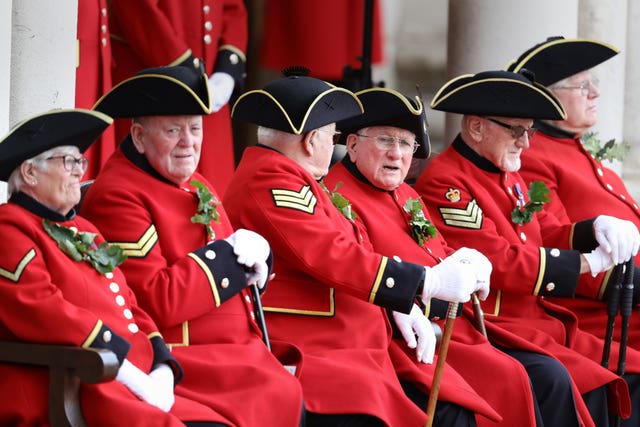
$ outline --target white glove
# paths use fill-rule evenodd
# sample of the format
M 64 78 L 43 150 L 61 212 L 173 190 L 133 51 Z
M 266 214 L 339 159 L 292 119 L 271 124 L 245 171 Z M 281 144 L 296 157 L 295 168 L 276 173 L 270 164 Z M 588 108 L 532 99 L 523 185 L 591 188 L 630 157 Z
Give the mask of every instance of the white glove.
M 157 365 L 150 373 L 149 376 L 154 380 L 157 393 L 157 399 L 154 405 L 156 406 L 165 412 L 168 412 L 172 407 L 175 401 L 174 390 L 174 374 L 171 368 L 166 364 Z
M 140 399 L 166 412 L 170 409 L 173 404 L 173 374 L 171 371 L 171 398 L 169 403 L 167 390 L 159 383 L 160 381 L 148 375 L 125 359 L 123 363 L 120 367 L 117 375 L 115 379 L 124 385 L 136 396 Z M 158 373 L 157 376 L 161 376 L 165 374 Z M 165 365 L 169 370 L 171 369 Z
M 422 301 L 427 305 L 429 299 L 433 297 L 452 302 L 466 302 L 470 300 L 471 293 L 478 291 L 478 296 L 482 301 L 488 296 L 489 286 L 490 264 L 484 255 L 473 249 L 461 248 L 445 259 L 439 264 L 433 267 L 425 267 L 426 275 L 422 295 Z
M 223 72 L 215 72 L 208 78 L 211 101 L 211 106 L 212 112 L 217 112 L 226 104 L 227 104 L 233 92 L 235 86 L 235 82 L 233 78 L 230 74 Z
M 582 254 L 585 258 L 589 266 L 591 275 L 594 277 L 598 274 L 611 268 L 615 265 L 611 256 L 611 255 L 606 253 L 602 246 L 598 246 L 597 248 L 589 253 Z
M 406 342 L 409 348 L 415 348 L 417 360 L 429 364 L 433 363 L 436 343 L 436 339 L 434 331 L 428 319 L 416 304 L 414 304 L 409 315 L 394 311 L 392 314 L 395 322 Z
M 225 240 L 234 247 L 234 252 L 237 257 L 237 262 L 247 267 L 250 271 L 246 273 L 248 285 L 255 283 L 262 289 L 265 285 L 267 281 L 268 267 L 266 263 L 270 253 L 270 248 L 268 242 L 260 235 L 252 231 L 244 229 L 238 229 Z
M 593 224 L 595 238 L 606 253 L 611 255 L 611 258 L 614 264 L 621 264 L 630 259 L 637 254 L 640 244 L 640 234 L 637 228 L 632 222 L 605 215 L 600 215 L 595 220 Z

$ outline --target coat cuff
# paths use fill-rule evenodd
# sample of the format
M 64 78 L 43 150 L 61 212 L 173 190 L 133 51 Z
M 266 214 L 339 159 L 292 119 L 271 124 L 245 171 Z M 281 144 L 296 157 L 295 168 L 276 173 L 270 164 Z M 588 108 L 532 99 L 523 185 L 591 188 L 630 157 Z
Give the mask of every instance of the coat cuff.
M 161 364 L 167 364 L 172 370 L 174 374 L 174 384 L 178 384 L 183 378 L 183 371 L 178 361 L 172 355 L 169 351 L 162 336 L 156 333 L 149 337 L 154 353 L 154 357 L 152 367 Z
M 424 266 L 395 260 L 383 257 L 374 286 L 371 293 L 370 301 L 377 305 L 385 307 L 395 311 L 406 313 L 410 313 L 413 304 L 417 294 L 423 283 L 425 278 Z
M 572 250 L 562 250 L 555 248 L 540 248 L 540 269 L 539 278 L 533 293 L 533 295 L 539 296 L 560 297 L 574 297 L 580 273 L 580 252 Z
M 577 222 L 573 225 L 571 247 L 576 250 L 582 253 L 590 252 L 598 247 L 598 243 L 593 232 L 593 223 L 596 219 L 594 218 Z
M 223 45 L 218 52 L 215 65 L 214 64 L 213 72 L 223 72 L 232 76 L 235 82 L 236 87 L 239 91 L 243 89 L 246 76 L 246 57 L 242 51 L 230 45 Z
M 96 349 L 106 349 L 114 352 L 120 365 L 122 364 L 131 347 L 130 343 L 112 330 L 101 321 L 98 321 L 89 337 L 82 346 Z

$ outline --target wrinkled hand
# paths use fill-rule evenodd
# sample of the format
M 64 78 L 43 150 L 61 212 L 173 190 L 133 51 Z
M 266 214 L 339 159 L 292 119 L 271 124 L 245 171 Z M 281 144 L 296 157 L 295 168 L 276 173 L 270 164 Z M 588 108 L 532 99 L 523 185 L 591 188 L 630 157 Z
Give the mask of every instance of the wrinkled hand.
M 593 223 L 594 235 L 597 241 L 606 253 L 610 255 L 614 264 L 621 264 L 637 254 L 640 244 L 640 234 L 637 228 L 632 222 L 605 215 L 599 215 Z
M 591 252 L 582 254 L 585 258 L 589 266 L 591 275 L 594 277 L 598 274 L 611 268 L 615 265 L 612 258 L 610 254 L 606 253 L 602 246 L 599 246 Z
M 165 385 L 166 379 L 160 380 L 151 376 L 146 374 L 126 359 L 125 359 L 119 370 L 115 379 L 124 385 L 136 396 L 140 399 L 166 412 L 170 409 L 173 404 L 173 374 L 171 371 L 171 393 L 169 398 Z M 162 373 L 158 372 L 154 377 L 163 377 L 167 373 Z M 168 366 L 164 365 L 167 369 L 171 370 Z
M 491 264 L 481 253 L 473 249 L 461 248 L 446 258 L 439 264 L 431 268 L 425 267 L 426 275 L 422 295 L 422 300 L 426 305 L 429 299 L 433 297 L 452 302 L 466 302 L 470 300 L 471 293 L 478 292 L 478 297 L 483 301 L 489 294 L 489 278 L 491 271 Z
M 262 289 L 266 284 L 268 277 L 268 267 L 266 262 L 270 254 L 270 247 L 267 241 L 260 235 L 252 231 L 244 229 L 238 229 L 225 240 L 234 248 L 234 252 L 237 257 L 237 262 L 243 265 L 249 270 L 246 274 L 248 285 L 255 283 Z
M 413 304 L 410 314 L 406 314 L 394 311 L 392 314 L 394 320 L 409 348 L 415 348 L 417 360 L 426 363 L 433 363 L 436 343 L 436 339 L 434 331 L 430 323 L 424 314 L 416 304 Z
M 211 99 L 211 106 L 212 112 L 218 112 L 224 105 L 228 103 L 236 83 L 230 74 L 223 72 L 214 72 L 209 78 L 209 88 Z

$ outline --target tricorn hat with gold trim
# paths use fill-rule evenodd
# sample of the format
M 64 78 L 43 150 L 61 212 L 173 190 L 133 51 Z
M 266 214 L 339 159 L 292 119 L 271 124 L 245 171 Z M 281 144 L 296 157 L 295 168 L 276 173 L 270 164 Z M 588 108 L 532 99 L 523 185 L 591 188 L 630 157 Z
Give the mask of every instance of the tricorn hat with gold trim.
M 205 115 L 211 113 L 210 104 L 210 97 L 207 77 L 201 70 L 184 66 L 164 66 L 142 70 L 133 76 L 119 83 L 99 99 L 93 108 L 115 118 L 129 118 L 160 115 Z
M 431 108 L 452 113 L 479 115 L 491 115 L 509 117 L 537 119 L 563 120 L 567 117 L 564 109 L 558 99 L 546 88 L 520 73 L 498 70 L 462 75 L 451 80 L 442 86 L 431 101 Z
M 241 95 L 233 106 L 232 113 L 233 118 L 269 128 L 295 134 L 301 134 L 341 120 L 361 114 L 363 110 L 360 102 L 352 92 L 346 89 L 338 87 L 319 79 L 307 76 L 308 70 L 301 67 L 292 67 L 283 71 L 285 77 L 276 80 L 268 84 L 262 89 L 249 91 Z
M 77 146 L 80 152 L 84 152 L 102 133 L 114 120 L 100 112 L 82 109 L 58 109 L 45 112 L 26 119 L 16 124 L 6 136 L 0 140 L 0 180 L 7 181 L 12 172 L 24 161 L 57 146 Z
M 547 86 L 580 72 L 592 68 L 618 54 L 619 50 L 613 46 L 596 40 L 578 38 L 574 39 L 566 39 L 561 36 L 550 37 L 544 42 L 537 44 L 523 53 L 518 59 L 510 62 L 505 69 L 515 72 L 526 69 L 534 73 L 536 82 Z
M 396 127 L 408 130 L 415 134 L 417 142 L 420 146 L 413 157 L 426 158 L 430 155 L 430 144 L 426 114 L 422 101 L 418 95 L 414 100 L 392 89 L 375 87 L 363 90 L 355 93 L 362 104 L 364 109 L 364 114 L 341 121 L 337 124 L 337 128 L 342 132 L 341 143 L 345 143 L 349 133 L 355 133 L 366 127 L 375 126 L 387 126 Z

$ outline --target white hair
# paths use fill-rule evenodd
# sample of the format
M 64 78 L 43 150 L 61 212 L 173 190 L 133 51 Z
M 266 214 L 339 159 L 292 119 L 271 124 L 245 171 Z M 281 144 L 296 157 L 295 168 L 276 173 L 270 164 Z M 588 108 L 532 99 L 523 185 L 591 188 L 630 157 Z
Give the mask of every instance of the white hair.
M 75 146 L 56 146 L 24 161 L 13 170 L 9 177 L 8 182 L 7 193 L 8 197 L 15 193 L 20 192 L 26 183 L 23 178 L 20 168 L 23 163 L 31 163 L 37 168 L 42 171 L 48 171 L 49 165 L 46 159 L 55 153 L 59 153 L 62 155 L 70 154 L 70 155 L 74 154 L 77 149 Z

